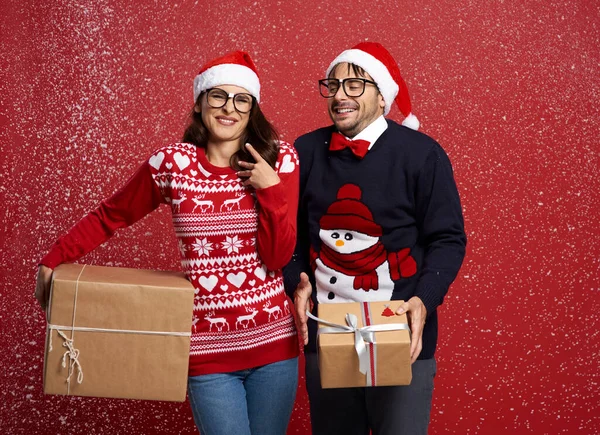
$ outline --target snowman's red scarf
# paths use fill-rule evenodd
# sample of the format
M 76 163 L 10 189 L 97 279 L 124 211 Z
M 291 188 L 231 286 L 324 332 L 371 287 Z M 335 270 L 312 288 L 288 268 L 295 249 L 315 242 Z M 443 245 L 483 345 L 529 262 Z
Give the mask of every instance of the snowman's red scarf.
M 387 253 L 382 243 L 379 242 L 373 246 L 357 253 L 345 254 L 341 254 L 324 244 L 321 245 L 319 257 L 327 267 L 345 274 L 349 276 L 355 276 L 354 289 L 365 288 L 360 284 L 365 282 L 362 278 L 371 277 L 375 283 L 377 282 L 376 268 L 382 264 L 387 258 Z M 367 286 L 374 289 L 378 289 L 378 285 L 373 286 Z M 364 289 L 368 291 L 369 287 Z

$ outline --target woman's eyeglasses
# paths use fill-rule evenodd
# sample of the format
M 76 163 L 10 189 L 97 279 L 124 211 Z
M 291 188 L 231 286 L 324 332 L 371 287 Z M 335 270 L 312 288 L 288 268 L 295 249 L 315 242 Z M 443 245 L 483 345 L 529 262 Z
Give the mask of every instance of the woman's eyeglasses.
M 230 93 L 218 88 L 213 88 L 208 90 L 207 91 L 207 101 L 210 107 L 215 108 L 220 108 L 226 105 L 230 97 L 233 101 L 234 107 L 239 113 L 247 113 L 253 108 L 254 98 L 251 94 L 245 93 Z

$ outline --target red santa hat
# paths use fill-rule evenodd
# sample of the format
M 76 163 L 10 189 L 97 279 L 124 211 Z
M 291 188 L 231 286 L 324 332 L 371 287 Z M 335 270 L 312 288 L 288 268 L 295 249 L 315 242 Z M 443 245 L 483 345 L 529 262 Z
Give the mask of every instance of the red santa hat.
M 321 217 L 319 224 L 321 229 L 330 230 L 342 229 L 359 232 L 365 234 L 375 237 L 380 237 L 382 234 L 382 227 L 375 222 L 372 214 L 366 205 L 360 201 L 362 194 L 360 187 L 353 184 L 346 184 L 339 189 L 337 196 L 337 201 L 333 202 L 328 209 L 326 214 Z
M 415 115 L 412 114 L 411 103 L 407 87 L 401 76 L 399 68 L 396 62 L 392 56 L 381 44 L 373 42 L 363 42 L 350 49 L 345 51 L 335 58 L 327 70 L 326 74 L 327 78 L 334 66 L 340 63 L 350 63 L 361 67 L 370 75 L 377 84 L 379 90 L 383 97 L 385 103 L 384 116 L 389 113 L 392 103 L 395 101 L 405 118 L 402 124 L 417 131 L 419 127 L 419 122 Z
M 258 74 L 254 63 L 247 52 L 240 51 L 236 51 L 213 60 L 204 65 L 194 80 L 194 103 L 196 101 L 201 92 L 219 85 L 233 85 L 241 87 L 247 90 L 251 95 L 255 97 L 257 102 L 260 102 L 260 83 Z

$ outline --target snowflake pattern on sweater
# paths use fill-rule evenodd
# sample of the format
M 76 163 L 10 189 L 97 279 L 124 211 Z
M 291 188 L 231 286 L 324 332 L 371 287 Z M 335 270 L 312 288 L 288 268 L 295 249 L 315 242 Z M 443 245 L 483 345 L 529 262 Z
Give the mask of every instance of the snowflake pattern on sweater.
M 213 166 L 207 159 L 204 150 L 191 144 L 174 144 L 155 151 L 148 161 L 152 177 L 166 202 L 171 206 L 173 223 L 179 246 L 183 271 L 195 288 L 194 312 L 190 356 L 190 375 L 241 369 L 251 361 L 253 366 L 293 357 L 297 354 L 296 330 L 288 299 L 284 292 L 281 268 L 284 264 L 276 264 L 283 257 L 291 255 L 295 241 L 295 204 L 288 204 L 285 195 L 287 188 L 297 192 L 298 162 L 297 154 L 291 145 L 281 141 L 279 154 L 275 169 L 282 181 L 278 185 L 256 191 L 250 187 L 245 187 L 233 169 Z M 281 243 L 287 244 L 289 248 L 281 247 Z

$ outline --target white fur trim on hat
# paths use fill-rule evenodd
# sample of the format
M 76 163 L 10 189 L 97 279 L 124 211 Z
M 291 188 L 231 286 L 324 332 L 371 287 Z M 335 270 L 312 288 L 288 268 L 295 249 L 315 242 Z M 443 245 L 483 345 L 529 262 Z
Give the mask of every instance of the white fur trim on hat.
M 255 97 L 257 102 L 260 102 L 260 82 L 256 73 L 249 68 L 245 66 L 237 64 L 219 64 L 208 69 L 194 78 L 194 102 L 196 101 L 201 92 L 219 85 L 232 85 L 241 87 L 247 90 L 251 95 Z
M 370 54 L 364 51 L 356 49 L 350 49 L 343 52 L 334 59 L 327 70 L 326 75 L 328 78 L 332 69 L 339 63 L 351 63 L 359 66 L 365 70 L 373 79 L 377 84 L 379 90 L 383 97 L 385 104 L 384 115 L 388 114 L 395 99 L 399 91 L 399 86 L 393 79 L 388 70 L 382 62 Z
M 403 120 L 402 125 L 403 125 L 414 130 L 418 130 L 420 126 L 420 122 L 414 114 L 411 113 Z

